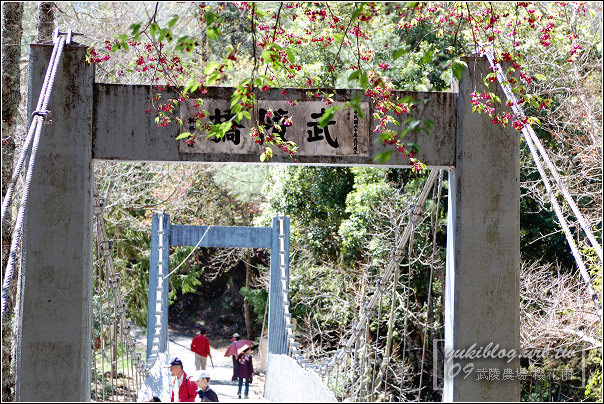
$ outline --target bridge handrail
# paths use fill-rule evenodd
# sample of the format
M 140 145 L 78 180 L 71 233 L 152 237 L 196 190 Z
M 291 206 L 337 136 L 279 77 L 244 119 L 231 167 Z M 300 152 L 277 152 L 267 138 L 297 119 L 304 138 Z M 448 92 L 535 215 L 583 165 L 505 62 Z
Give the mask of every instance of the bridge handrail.
M 293 357 L 303 368 L 311 370 L 323 376 L 336 366 L 344 359 L 346 354 L 361 336 L 369 318 L 368 313 L 372 311 L 384 292 L 394 271 L 401 263 L 405 246 L 409 241 L 417 224 L 417 218 L 421 218 L 424 206 L 429 193 L 433 186 L 440 170 L 436 169 L 431 171 L 416 204 L 411 211 L 411 218 L 405 229 L 397 247 L 393 251 L 392 258 L 374 293 L 368 302 L 363 305 L 359 319 L 349 332 L 343 338 L 341 344 L 343 348 L 335 351 L 331 360 L 324 359 L 318 364 L 312 363 L 302 356 L 301 350 L 295 340 L 295 335 L 292 330 L 289 296 L 289 291 L 286 287 L 285 265 L 281 264 L 281 274 L 283 285 L 282 289 L 283 293 L 284 316 L 288 334 L 287 339 L 289 356 Z M 280 236 L 283 231 L 283 221 L 280 217 Z
M 135 343 L 134 339 L 130 333 L 131 328 L 126 315 L 126 307 L 120 289 L 120 275 L 115 271 L 104 220 L 103 213 L 105 202 L 99 197 L 96 184 L 94 181 L 94 211 L 96 219 L 97 235 L 97 243 L 105 260 L 108 277 L 108 282 L 114 293 L 113 293 L 116 310 L 120 316 L 120 320 L 119 324 L 126 338 L 126 344 L 137 371 L 141 376 L 146 377 L 148 373 L 148 369 L 142 360 L 140 353 L 135 352 Z

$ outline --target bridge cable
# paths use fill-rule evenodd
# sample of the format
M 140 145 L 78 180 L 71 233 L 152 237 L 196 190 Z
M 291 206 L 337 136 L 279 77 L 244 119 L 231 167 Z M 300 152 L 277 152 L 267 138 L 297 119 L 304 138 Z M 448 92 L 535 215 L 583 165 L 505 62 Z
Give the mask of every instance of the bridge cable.
M 431 170 L 421 192 L 416 205 L 412 206 L 411 213 L 411 218 L 398 242 L 397 247 L 393 249 L 391 261 L 378 283 L 377 289 L 368 302 L 363 305 L 357 321 L 353 323 L 350 335 L 342 340 L 342 349 L 336 351 L 332 359 L 323 365 L 314 365 L 301 355 L 301 351 L 295 341 L 295 336 L 291 330 L 291 315 L 289 311 L 289 291 L 287 287 L 287 279 L 285 275 L 285 265 L 281 265 L 281 269 L 284 315 L 288 335 L 287 340 L 289 353 L 303 368 L 313 370 L 318 373 L 322 374 L 337 366 L 338 368 L 341 361 L 345 360 L 344 372 L 348 373 L 348 361 L 352 346 L 356 345 L 353 353 L 352 364 L 356 363 L 357 357 L 359 340 L 363 329 L 369 326 L 368 321 L 368 315 L 365 309 L 370 307 L 374 308 L 386 287 L 393 273 L 402 261 L 404 248 L 411 236 L 418 219 L 422 217 L 422 213 L 425 202 L 440 170 Z M 353 396 L 356 390 L 353 384 L 352 388 Z M 349 390 L 345 386 L 344 395 Z
M 202 236 L 194 247 L 187 256 L 188 257 L 184 258 L 180 264 L 166 276 L 162 278 L 162 282 L 169 278 L 172 274 L 180 268 L 189 258 L 201 243 L 212 226 L 208 226 L 206 230 Z
M 395 270 L 402 260 L 403 256 L 403 250 L 410 237 L 413 225 L 410 222 L 406 227 L 396 249 L 394 249 L 390 263 L 382 277 L 380 284 L 383 288 L 390 280 L 390 278 Z M 431 170 L 417 203 L 413 210 L 413 214 L 419 215 L 427 198 L 429 192 L 435 181 L 437 174 L 437 170 Z M 358 322 L 353 328 L 353 335 L 362 328 L 367 320 L 367 316 L 365 314 L 361 314 Z M 372 297 L 368 305 L 374 307 L 380 293 L 376 293 Z M 351 347 L 354 342 L 354 337 L 352 337 L 344 344 L 348 347 Z M 344 355 L 338 354 L 331 363 L 332 365 Z
M 377 375 L 376 364 L 377 364 L 378 346 L 380 334 L 380 324 L 382 309 L 382 301 L 383 295 L 380 295 L 378 308 L 378 312 L 376 330 L 376 336 L 374 346 L 374 362 L 372 378 L 372 383 L 371 387 L 372 395 L 376 387 L 375 383 Z M 381 278 L 379 275 L 376 279 L 378 283 Z
M 602 248 L 598 242 L 567 188 L 562 181 L 556 168 L 539 139 L 536 135 L 530 124 L 526 123 L 522 127 L 522 132 L 527 142 L 535 145 L 540 153 L 537 154 L 531 147 L 531 153 L 536 163 L 541 166 L 540 160 L 537 156 L 539 154 L 548 167 L 553 177 L 556 184 L 575 215 L 591 244 L 601 261 L 603 260 Z M 527 119 L 522 108 L 518 103 L 505 77 L 502 72 L 502 68 L 499 63 L 495 63 L 493 55 L 487 51 L 483 51 L 487 58 L 493 70 L 497 73 L 497 77 L 504 92 L 508 100 L 512 105 L 512 111 L 523 121 Z M 547 176 L 540 170 L 543 181 L 547 182 Z
M 47 113 L 46 109 L 50 100 L 50 96 L 63 49 L 65 44 L 65 38 L 60 36 L 55 38 L 54 42 L 53 51 L 54 59 L 51 55 L 51 63 L 48 68 L 40 97 L 38 101 L 38 107 L 33 116 L 32 125 L 28 134 L 28 139 L 32 139 L 30 134 L 35 130 L 35 134 L 33 140 L 29 140 L 27 144 L 33 141 L 29 163 L 26 175 L 25 184 L 15 226 L 12 237 L 10 251 L 5 271 L 2 289 L 1 298 L 2 311 L 1 314 L 3 322 L 8 302 L 8 295 L 11 287 L 18 245 L 20 244 L 29 196 L 29 192 L 36 160 L 42 127 L 41 121 L 43 121 Z M 17 169 L 19 170 L 14 176 L 15 181 L 11 180 L 11 184 L 3 202 L 2 211 L 2 222 L 8 208 L 16 180 L 25 160 L 26 150 L 24 150 L 20 156 Z
M 437 249 L 436 236 L 438 227 L 439 213 L 439 208 L 441 195 L 443 171 L 439 169 L 438 187 L 434 190 L 436 195 L 433 194 L 432 200 L 436 199 L 436 207 L 433 215 L 431 214 L 432 246 L 432 250 L 430 264 L 429 284 L 427 301 L 426 316 L 424 327 L 422 346 L 422 356 L 420 368 L 419 389 L 417 401 L 421 401 L 423 374 L 426 346 L 426 340 L 431 308 L 433 276 L 435 255 Z
M 349 351 L 353 344 L 358 345 L 361 329 L 364 320 L 366 325 L 367 316 L 364 312 L 360 316 L 360 321 L 353 325 L 352 335 L 348 341 L 344 343 L 344 349 L 337 352 L 335 356 L 328 365 L 328 367 L 332 367 L 340 362 L 344 355 L 347 359 Z M 394 256 L 388 271 L 379 283 L 378 293 L 374 294 L 370 304 L 374 304 L 381 291 L 385 291 L 385 286 L 392 274 L 393 267 L 396 261 L 399 265 L 402 258 L 402 249 L 407 240 L 410 235 L 410 224 L 409 224 L 400 241 L 397 250 L 395 250 Z M 429 190 L 433 185 L 436 174 L 435 172 L 430 175 L 417 204 L 413 211 L 414 215 L 419 215 L 420 210 L 423 206 Z M 355 358 L 358 351 L 358 347 L 354 351 Z M 357 359 L 353 359 L 353 363 L 355 363 Z M 345 368 L 348 368 L 346 364 Z M 353 386 L 353 391 L 355 390 Z
M 602 306 L 599 296 L 594 287 L 590 276 L 587 270 L 565 218 L 554 194 L 548 178 L 545 172 L 540 158 L 539 153 L 550 169 L 555 181 L 578 220 L 582 228 L 602 262 L 602 251 L 601 247 L 593 235 L 565 186 L 561 182 L 555 167 L 549 158 L 545 150 L 529 124 L 524 124 L 522 128 L 522 132 L 538 169 L 557 217 L 563 229 L 566 238 L 579 269 L 581 275 L 585 283 L 593 301 L 601 321 L 602 321 Z M 513 111 L 523 120 L 527 117 L 519 105 L 502 71 L 502 67 L 497 63 L 495 63 L 492 54 L 483 50 L 492 68 L 496 73 L 500 84 L 506 96 L 511 103 Z M 539 154 L 535 149 L 535 145 L 538 148 Z
M 41 129 L 41 125 L 49 111 L 46 110 L 52 90 L 56 73 L 64 45 L 59 45 L 59 39 L 64 42 L 64 38 L 55 38 L 51 56 L 40 93 L 36 109 L 32 114 L 32 120 L 27 134 L 26 139 L 17 163 L 15 167 L 13 175 L 2 203 L 1 217 L 3 222 L 7 210 L 10 205 L 15 187 L 31 146 L 32 142 L 36 136 L 38 136 Z
M 95 209 L 97 242 L 98 248 L 102 254 L 106 265 L 106 281 L 113 293 L 113 298 L 115 309 L 119 316 L 119 324 L 125 338 L 126 336 L 127 353 L 130 357 L 138 373 L 144 377 L 147 375 L 148 371 L 141 358 L 141 354 L 136 352 L 136 348 L 135 343 L 130 333 L 131 327 L 126 317 L 126 305 L 121 294 L 120 283 L 120 274 L 115 271 L 113 260 L 111 253 L 111 247 L 107 235 L 103 215 L 103 211 L 105 204 L 105 200 L 99 197 L 95 181 L 94 186 L 94 203 Z

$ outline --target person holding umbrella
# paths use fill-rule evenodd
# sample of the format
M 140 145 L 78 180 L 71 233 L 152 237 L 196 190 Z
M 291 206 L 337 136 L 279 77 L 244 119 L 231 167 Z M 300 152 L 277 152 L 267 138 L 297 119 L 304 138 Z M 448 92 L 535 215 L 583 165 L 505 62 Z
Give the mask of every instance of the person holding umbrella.
M 240 352 L 237 358 L 237 362 L 235 372 L 235 376 L 238 380 L 238 398 L 241 398 L 241 392 L 244 379 L 245 383 L 244 398 L 247 400 L 249 391 L 249 385 L 253 380 L 254 370 L 253 368 L 252 357 L 250 353 L 250 345 L 241 348 Z
M 227 349 L 224 355 L 226 357 L 231 356 L 233 361 L 233 374 L 232 381 L 238 380 L 235 375 L 235 371 L 237 366 L 237 358 L 240 352 L 242 352 L 242 348 L 246 346 L 251 346 L 253 342 L 249 340 L 240 339 L 242 338 L 238 333 L 234 333 L 231 339 L 231 343 Z

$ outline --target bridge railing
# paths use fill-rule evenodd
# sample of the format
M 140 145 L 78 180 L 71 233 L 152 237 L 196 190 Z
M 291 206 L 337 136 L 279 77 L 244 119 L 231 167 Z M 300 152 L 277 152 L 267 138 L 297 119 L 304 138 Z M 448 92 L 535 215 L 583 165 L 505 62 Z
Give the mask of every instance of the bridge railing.
M 377 282 L 375 289 L 369 298 L 361 307 L 357 320 L 341 341 L 341 348 L 317 362 L 311 362 L 303 355 L 302 350 L 295 338 L 290 310 L 289 291 L 289 280 L 286 263 L 280 260 L 281 289 L 283 304 L 283 318 L 287 332 L 287 355 L 296 361 L 300 368 L 314 373 L 319 377 L 323 385 L 330 389 L 337 397 L 366 400 L 377 398 L 374 393 L 381 385 L 385 375 L 392 372 L 388 372 L 389 358 L 379 359 L 376 352 L 368 352 L 368 333 L 369 321 L 391 282 L 393 276 L 403 260 L 404 251 L 422 217 L 423 208 L 441 170 L 431 170 L 416 204 L 411 209 L 409 221 L 396 247 L 393 251 L 391 261 Z M 283 359 L 269 358 L 269 371 L 287 374 L 289 379 L 292 369 L 292 364 Z M 275 383 L 268 380 L 274 375 L 267 375 L 267 390 L 275 390 Z M 271 367 L 271 360 L 289 368 L 289 372 L 279 367 Z M 283 232 L 284 218 L 279 216 L 280 240 Z M 285 248 L 281 244 L 279 252 L 280 257 L 286 257 Z M 309 386 L 312 391 L 317 386 Z M 388 382 L 385 376 L 384 385 Z M 274 393 L 269 391 L 270 396 Z

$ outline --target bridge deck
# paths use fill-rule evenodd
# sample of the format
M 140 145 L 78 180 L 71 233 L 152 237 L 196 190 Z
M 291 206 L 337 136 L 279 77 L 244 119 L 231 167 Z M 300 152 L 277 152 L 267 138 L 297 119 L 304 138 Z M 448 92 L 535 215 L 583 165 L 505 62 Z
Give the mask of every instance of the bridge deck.
M 220 402 L 238 402 L 241 400 L 237 398 L 237 382 L 231 381 L 232 371 L 232 361 L 230 357 L 223 356 L 230 341 L 226 340 L 218 340 L 208 332 L 208 337 L 210 341 L 210 348 L 212 355 L 213 366 L 208 358 L 207 369 L 211 376 L 210 386 L 217 394 Z M 196 373 L 195 366 L 194 353 L 190 349 L 190 344 L 194 336 L 186 334 L 170 331 L 168 347 L 170 356 L 178 356 L 183 362 L 183 366 L 186 373 L 190 376 Z M 245 402 L 270 402 L 263 397 L 264 383 L 264 376 L 256 376 L 249 388 L 249 399 Z M 255 368 L 259 362 L 259 359 L 256 354 L 253 354 L 253 361 Z M 141 344 L 146 345 L 147 341 L 146 337 L 138 339 Z

